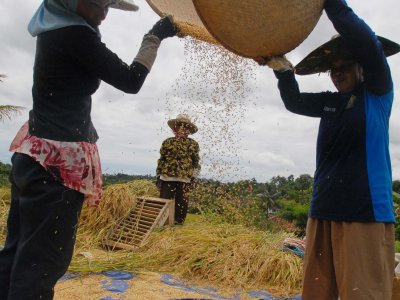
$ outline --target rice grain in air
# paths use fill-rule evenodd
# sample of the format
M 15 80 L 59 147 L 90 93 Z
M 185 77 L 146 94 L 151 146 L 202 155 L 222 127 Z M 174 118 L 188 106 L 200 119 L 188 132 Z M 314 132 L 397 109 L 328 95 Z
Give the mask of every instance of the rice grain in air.
M 215 44 L 208 43 L 188 37 L 184 39 L 184 64 L 179 75 L 174 84 L 171 92 L 167 93 L 165 106 L 168 118 L 179 113 L 186 113 L 190 115 L 198 126 L 199 130 L 194 137 L 200 143 L 201 151 L 202 177 L 208 177 L 218 180 L 233 180 L 245 176 L 241 163 L 241 155 L 242 125 L 245 118 L 247 109 L 251 103 L 250 96 L 252 92 L 249 82 L 255 82 L 255 63 L 248 59 L 238 56 Z M 194 30 L 192 26 L 183 30 Z M 191 36 L 195 36 L 194 31 L 190 31 Z
M 204 27 L 201 27 L 192 23 L 176 20 L 175 19 L 175 24 L 178 29 L 178 35 L 182 37 L 186 36 L 190 36 L 193 38 L 210 43 L 215 44 L 219 44 L 210 34 Z

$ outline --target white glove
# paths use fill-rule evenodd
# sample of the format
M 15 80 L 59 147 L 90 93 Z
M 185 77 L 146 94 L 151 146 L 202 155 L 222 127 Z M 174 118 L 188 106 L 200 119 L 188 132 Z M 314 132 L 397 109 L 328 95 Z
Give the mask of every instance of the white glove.
M 276 56 L 268 57 L 264 58 L 264 57 L 255 58 L 254 60 L 260 65 L 266 65 L 272 69 L 276 71 L 283 72 L 294 69 L 293 66 L 289 60 L 283 55 L 284 56 Z
M 143 37 L 143 40 L 140 48 L 139 51 L 134 59 L 134 61 L 139 63 L 146 67 L 150 73 L 150 71 L 153 65 L 157 55 L 157 52 L 161 42 L 159 38 L 153 35 L 147 34 Z

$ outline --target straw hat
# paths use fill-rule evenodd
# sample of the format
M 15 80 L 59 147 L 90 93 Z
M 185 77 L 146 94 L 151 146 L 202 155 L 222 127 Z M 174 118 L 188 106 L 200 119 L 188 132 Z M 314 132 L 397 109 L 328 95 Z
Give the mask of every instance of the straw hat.
M 194 6 L 200 18 L 210 34 L 220 43 L 229 50 L 242 56 L 251 58 L 271 56 L 284 54 L 290 51 L 296 47 L 308 36 L 315 26 L 321 16 L 323 8 L 324 0 L 281 0 L 277 1 L 255 0 L 250 1 L 238 0 L 193 0 Z
M 296 74 L 301 75 L 307 75 L 317 73 L 326 72 L 330 70 L 332 63 L 335 59 L 342 58 L 352 58 L 354 57 L 350 52 L 347 47 L 343 38 L 339 35 L 334 35 L 331 40 L 325 43 L 314 50 L 303 59 L 300 63 L 295 66 L 295 70 Z M 400 50 L 400 45 L 390 40 L 380 36 L 377 36 L 383 47 L 386 56 L 390 56 L 399 52 Z
M 189 130 L 190 134 L 193 134 L 197 132 L 198 130 L 197 126 L 194 124 L 192 122 L 190 118 L 187 114 L 178 114 L 176 118 L 175 119 L 171 119 L 167 122 L 169 127 L 174 130 L 174 128 L 178 125 L 183 125 Z
M 137 11 L 139 8 L 134 2 L 133 0 L 116 0 L 114 1 L 116 2 L 109 6 L 112 8 L 128 11 Z

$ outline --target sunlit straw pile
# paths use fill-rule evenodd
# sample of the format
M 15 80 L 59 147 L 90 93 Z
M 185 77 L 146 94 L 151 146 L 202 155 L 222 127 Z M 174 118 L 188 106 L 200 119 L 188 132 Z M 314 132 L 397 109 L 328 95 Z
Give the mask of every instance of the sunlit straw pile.
M 153 234 L 148 244 L 142 249 L 140 254 L 146 266 L 153 269 L 160 268 L 165 271 L 171 271 L 187 278 L 194 278 L 210 282 L 233 286 L 256 287 L 270 287 L 283 288 L 287 290 L 292 290 L 299 287 L 301 276 L 301 259 L 290 253 L 282 252 L 282 243 L 283 233 L 276 234 L 250 229 L 239 225 L 219 224 L 211 224 L 206 219 L 201 222 L 195 223 L 179 228 L 168 228 Z
M 10 202 L 10 188 L 6 187 L 0 187 L 0 244 L 3 244 L 5 239 L 6 231 L 6 225 Z
M 86 206 L 82 211 L 78 234 L 77 248 L 87 248 L 98 247 L 101 243 L 103 239 L 116 224 L 122 219 L 128 215 L 131 210 L 135 207 L 136 198 L 142 196 L 158 196 L 158 192 L 156 187 L 151 181 L 145 180 L 137 180 L 123 184 L 116 184 L 108 186 L 104 191 L 103 198 L 98 208 L 94 209 Z
M 136 272 L 143 270 L 172 273 L 196 283 L 210 284 L 223 287 L 266 289 L 275 294 L 283 295 L 289 293 L 296 293 L 300 289 L 302 260 L 292 253 L 282 251 L 282 241 L 290 234 L 280 233 L 274 234 L 262 231 L 258 231 L 238 225 L 220 224 L 215 224 L 198 216 L 196 221 L 190 221 L 185 226 L 169 227 L 152 233 L 147 245 L 135 252 L 122 251 L 108 254 L 104 259 L 88 259 L 82 256 L 75 258 L 70 267 L 70 271 L 99 271 L 112 269 Z

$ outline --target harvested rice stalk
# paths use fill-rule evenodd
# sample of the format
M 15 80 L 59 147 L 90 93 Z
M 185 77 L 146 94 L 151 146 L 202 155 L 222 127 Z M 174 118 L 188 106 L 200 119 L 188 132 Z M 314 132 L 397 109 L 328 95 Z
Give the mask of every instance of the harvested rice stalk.
M 98 208 L 94 209 L 89 207 L 86 207 L 82 210 L 80 224 L 78 231 L 77 249 L 83 248 L 90 249 L 93 247 L 98 247 L 103 239 L 116 224 L 122 219 L 128 215 L 131 210 L 135 207 L 136 197 L 143 196 L 158 196 L 158 192 L 156 187 L 150 180 L 136 180 L 128 183 L 111 185 L 104 190 L 103 198 Z
M 137 267 L 139 264 L 140 257 L 131 252 L 124 251 L 116 252 L 107 252 L 103 251 L 100 255 L 98 250 L 96 255 L 95 253 L 93 258 L 88 258 L 84 256 L 79 253 L 76 254 L 69 267 L 69 272 L 79 272 L 83 273 L 100 272 L 112 270 L 123 270 L 129 272 L 133 272 L 138 273 L 139 271 Z
M 95 253 L 93 259 L 76 254 L 69 271 L 89 272 L 111 270 L 123 270 L 135 272 L 146 271 L 165 272 L 175 274 L 181 278 L 186 278 L 194 283 L 248 289 L 265 289 L 278 296 L 285 296 L 298 293 L 300 288 L 302 263 L 301 258 L 289 252 L 282 251 L 282 243 L 285 238 L 292 235 L 285 233 L 272 233 L 256 230 L 239 225 L 219 224 L 212 224 L 211 220 L 199 216 L 195 222 L 187 222 L 184 226 L 174 227 L 167 227 L 161 230 L 153 232 L 147 244 L 136 251 L 123 251 Z
M 184 277 L 225 285 L 257 288 L 261 288 L 266 286 L 278 289 L 295 291 L 300 288 L 302 260 L 293 254 L 282 251 L 282 240 L 289 235 L 282 233 L 274 234 L 261 231 L 257 231 L 238 225 L 209 225 L 205 222 L 179 228 L 173 227 L 153 234 L 145 247 L 138 252 L 141 256 L 145 266 L 153 270 L 172 272 Z
M 11 195 L 10 194 L 10 188 L 4 187 L 0 187 L 0 244 L 4 243 L 7 231 L 7 226 L 6 221 L 7 223 L 7 217 L 9 209 Z
M 11 194 L 11 189 L 8 187 L 0 187 L 0 201 L 2 201 L 6 204 L 8 205 L 10 204 Z

